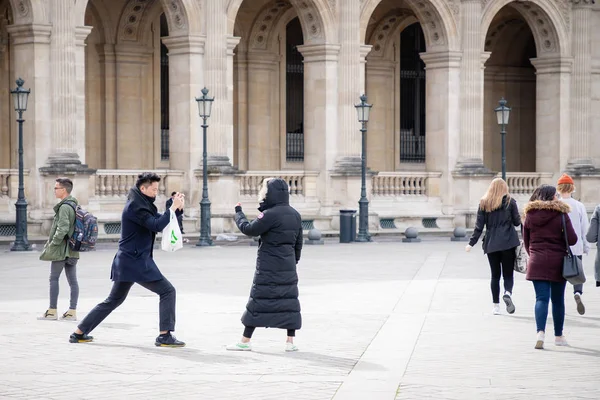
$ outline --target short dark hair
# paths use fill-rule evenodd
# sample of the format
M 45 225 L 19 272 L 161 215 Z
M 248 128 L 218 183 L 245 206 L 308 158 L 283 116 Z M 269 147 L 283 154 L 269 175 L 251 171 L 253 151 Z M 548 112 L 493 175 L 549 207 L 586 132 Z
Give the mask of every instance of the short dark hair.
M 171 193 L 171 197 L 175 196 L 177 192 L 176 193 L 175 191 Z
M 537 188 L 531 196 L 530 201 L 534 201 L 538 200 L 543 201 L 550 201 L 554 200 L 557 191 L 555 187 L 551 185 L 543 184 Z
M 161 181 L 161 179 L 156 173 L 150 172 L 145 172 L 138 175 L 138 178 L 135 185 L 138 189 L 142 186 L 147 187 L 151 185 L 152 183 Z
M 65 189 L 68 194 L 69 194 L 72 192 L 73 186 L 73 181 L 68 178 L 57 178 L 55 181 L 60 184 L 61 187 Z

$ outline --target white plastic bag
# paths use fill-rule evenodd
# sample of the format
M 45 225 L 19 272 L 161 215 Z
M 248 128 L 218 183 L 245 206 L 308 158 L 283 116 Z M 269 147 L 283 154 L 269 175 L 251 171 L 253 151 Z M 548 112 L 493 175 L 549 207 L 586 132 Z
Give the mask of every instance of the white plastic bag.
M 168 252 L 175 252 L 183 247 L 183 243 L 181 231 L 176 217 L 174 212 L 170 212 L 170 222 L 167 226 L 162 232 L 161 249 Z

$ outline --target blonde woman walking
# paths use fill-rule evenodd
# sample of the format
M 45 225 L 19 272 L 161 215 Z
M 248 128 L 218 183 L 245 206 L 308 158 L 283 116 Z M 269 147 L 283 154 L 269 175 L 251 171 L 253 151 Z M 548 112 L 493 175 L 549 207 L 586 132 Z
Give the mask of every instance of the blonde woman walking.
M 483 240 L 483 251 L 487 255 L 491 271 L 491 281 L 490 285 L 492 294 L 494 315 L 500 314 L 500 276 L 504 279 L 504 290 L 503 300 L 506 305 L 506 311 L 510 314 L 515 313 L 515 306 L 512 299 L 514 264 L 516 256 L 515 249 L 520 243 L 515 227 L 521 225 L 521 220 L 518 208 L 515 200 L 511 198 L 507 182 L 497 177 L 491 183 L 487 191 L 480 201 L 475 228 L 466 249 L 468 253 L 478 241 L 485 227 L 486 231 Z

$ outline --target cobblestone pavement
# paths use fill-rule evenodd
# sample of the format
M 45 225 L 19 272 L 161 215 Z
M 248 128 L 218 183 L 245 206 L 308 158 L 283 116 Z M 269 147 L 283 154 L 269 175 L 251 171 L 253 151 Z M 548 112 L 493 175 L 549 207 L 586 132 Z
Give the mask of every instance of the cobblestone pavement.
M 35 320 L 47 307 L 49 263 L 38 261 L 39 253 L 16 254 L 0 249 L 0 319 L 2 344 L 0 352 L 0 399 L 257 399 L 261 400 L 432 399 L 600 399 L 600 292 L 590 280 L 585 289 L 586 316 L 578 316 L 568 284 L 566 334 L 573 347 L 555 348 L 551 334 L 545 351 L 534 350 L 533 288 L 521 275 L 517 276 L 514 299 L 518 311 L 513 315 L 491 316 L 488 263 L 477 247 L 470 255 L 463 252 L 464 244 L 438 240 L 415 244 L 389 243 L 306 246 L 299 268 L 304 325 L 297 338 L 300 353 L 284 353 L 284 332 L 272 329 L 256 331 L 252 353 L 230 353 L 223 346 L 240 338 L 242 327 L 239 319 L 245 305 L 253 273 L 256 246 L 197 248 L 190 246 L 172 255 L 156 250 L 157 263 L 178 291 L 177 336 L 189 344 L 183 349 L 156 348 L 153 343 L 157 332 L 158 298 L 136 285 L 125 303 L 93 332 L 96 342 L 88 344 L 68 344 L 68 337 L 77 323 Z M 116 247 L 106 246 L 82 257 L 78 270 L 81 293 L 79 305 L 80 318 L 107 295 L 110 288 L 109 269 Z M 68 284 L 62 274 L 59 312 L 68 308 Z M 588 275 L 592 278 L 593 254 L 584 259 Z

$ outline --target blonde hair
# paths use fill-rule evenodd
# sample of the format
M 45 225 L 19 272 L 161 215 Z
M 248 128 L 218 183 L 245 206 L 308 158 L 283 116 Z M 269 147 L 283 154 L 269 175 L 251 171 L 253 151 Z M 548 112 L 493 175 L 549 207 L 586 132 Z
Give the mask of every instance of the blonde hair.
M 509 189 L 507 184 L 504 180 L 500 178 L 495 178 L 491 183 L 487 191 L 480 201 L 480 209 L 486 212 L 491 212 L 498 209 L 502 206 L 502 203 L 504 196 L 507 196 L 507 200 L 511 200 L 510 199 Z
M 575 186 L 572 184 L 558 184 L 557 187 L 557 191 L 562 194 L 570 194 L 574 192 L 575 190 Z
M 262 181 L 262 185 L 259 191 L 258 196 L 258 202 L 260 203 L 266 200 L 266 196 L 268 191 L 268 183 L 272 180 L 276 179 L 277 178 L 269 177 L 271 178 L 266 178 Z

